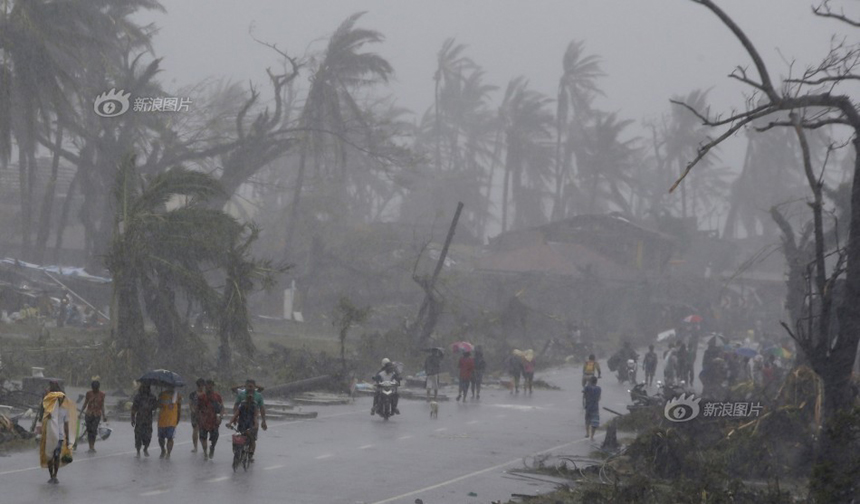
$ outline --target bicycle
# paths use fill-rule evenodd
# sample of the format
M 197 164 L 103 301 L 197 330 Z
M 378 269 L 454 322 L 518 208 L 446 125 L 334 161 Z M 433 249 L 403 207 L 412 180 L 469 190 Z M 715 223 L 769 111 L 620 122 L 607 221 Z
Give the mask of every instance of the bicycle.
M 242 432 L 229 424 L 228 423 L 227 428 L 235 431 L 237 433 L 232 435 L 232 445 L 234 456 L 232 466 L 233 471 L 235 472 L 240 464 L 246 472 L 250 461 L 250 451 L 252 431 L 248 429 Z

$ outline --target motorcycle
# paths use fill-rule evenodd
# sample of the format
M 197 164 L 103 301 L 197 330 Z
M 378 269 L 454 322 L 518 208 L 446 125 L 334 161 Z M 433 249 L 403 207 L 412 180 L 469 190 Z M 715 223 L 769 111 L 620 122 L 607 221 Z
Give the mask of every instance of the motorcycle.
M 620 384 L 626 381 L 630 381 L 632 383 L 636 383 L 637 379 L 637 370 L 638 366 L 637 362 L 633 359 L 629 359 L 626 364 L 618 367 L 617 377 Z
M 660 393 L 653 395 L 648 395 L 645 383 L 637 383 L 632 389 L 628 390 L 633 404 L 627 406 L 628 410 L 654 406 L 661 406 L 664 400 Z
M 398 385 L 396 381 L 383 381 L 377 384 L 377 398 L 376 413 L 380 415 L 386 422 L 394 413 L 394 395 L 397 391 Z
M 692 391 L 688 390 L 685 382 L 681 382 L 677 384 L 673 383 L 664 383 L 658 380 L 657 385 L 660 390 L 660 394 L 664 400 L 671 400 Z

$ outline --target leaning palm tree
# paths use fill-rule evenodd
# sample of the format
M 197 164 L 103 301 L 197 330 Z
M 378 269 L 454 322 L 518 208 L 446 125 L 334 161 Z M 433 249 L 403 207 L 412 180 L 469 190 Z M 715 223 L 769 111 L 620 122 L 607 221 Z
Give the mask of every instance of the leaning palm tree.
M 551 100 L 538 92 L 528 89 L 528 82 L 523 76 L 512 80 L 508 85 L 501 109 L 502 121 L 505 126 L 505 169 L 503 181 L 502 212 L 502 232 L 507 231 L 509 191 L 515 208 L 516 221 L 519 225 L 538 224 L 544 219 L 542 215 L 542 201 L 545 184 L 551 168 L 551 154 L 547 150 L 553 119 L 551 112 L 546 108 Z
M 595 96 L 604 94 L 596 85 L 597 79 L 605 75 L 600 66 L 600 58 L 596 55 L 584 56 L 584 41 L 571 41 L 563 57 L 563 73 L 559 80 L 557 99 L 556 123 L 555 183 L 551 221 L 563 218 L 565 178 L 572 178 L 571 169 L 573 154 L 574 130 L 581 130 L 590 115 L 591 102 Z
M 130 156 L 119 166 L 113 196 L 116 207 L 114 233 L 106 264 L 113 278 L 112 328 L 118 348 L 127 360 L 131 370 L 146 365 L 149 352 L 145 351 L 144 309 L 156 329 L 156 352 L 169 361 L 175 350 L 194 337 L 186 320 L 182 318 L 176 307 L 176 293 L 182 293 L 188 299 L 198 303 L 209 313 L 219 313 L 219 292 L 209 284 L 204 271 L 224 263 L 225 254 L 234 248 L 244 227 L 225 212 L 207 207 L 207 201 L 221 192 L 220 186 L 214 178 L 204 173 L 176 168 L 145 179 L 138 174 L 134 156 Z
M 382 42 L 385 37 L 379 32 L 354 26 L 365 12 L 359 12 L 348 17 L 333 34 L 311 79 L 312 83 L 300 117 L 300 127 L 304 130 L 299 149 L 299 165 L 291 205 L 285 242 L 290 246 L 298 217 L 301 194 L 305 184 L 307 160 L 309 155 L 313 157 L 316 177 L 323 171 L 336 174 L 342 178 L 346 163 L 348 126 L 350 120 L 360 128 L 366 127 L 362 112 L 353 94 L 356 89 L 382 81 L 386 83 L 393 72 L 391 65 L 381 56 L 372 52 L 360 52 L 365 45 Z M 335 154 L 330 169 L 326 170 L 323 157 L 328 147 L 333 147 Z
M 118 50 L 119 40 L 146 39 L 145 30 L 128 19 L 137 9 L 163 9 L 156 0 L 107 0 L 96 2 L 85 0 L 72 0 L 61 2 L 42 0 L 6 0 L 0 15 L 0 122 L 0 158 L 5 164 L 9 159 L 13 137 L 18 148 L 22 243 L 24 256 L 30 253 L 34 203 L 34 190 L 37 174 L 35 156 L 39 144 L 55 118 L 60 125 L 73 128 L 75 113 L 71 98 L 80 91 L 79 75 L 90 63 L 112 58 L 112 53 Z

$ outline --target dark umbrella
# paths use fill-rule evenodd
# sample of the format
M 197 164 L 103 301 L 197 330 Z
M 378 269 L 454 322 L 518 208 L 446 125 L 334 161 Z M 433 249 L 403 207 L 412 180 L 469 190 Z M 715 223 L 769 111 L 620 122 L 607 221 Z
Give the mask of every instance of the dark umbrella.
M 183 387 L 185 383 L 181 376 L 171 371 L 164 369 L 156 369 L 147 372 L 138 379 L 138 382 L 146 384 L 173 387 Z

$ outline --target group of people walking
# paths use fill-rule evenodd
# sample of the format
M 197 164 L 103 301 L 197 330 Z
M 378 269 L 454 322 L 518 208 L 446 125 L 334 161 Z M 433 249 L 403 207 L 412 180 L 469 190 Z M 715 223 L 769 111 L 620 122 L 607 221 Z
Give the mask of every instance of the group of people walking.
M 481 389 L 484 376 L 487 366 L 482 347 L 478 344 L 473 351 L 464 351 L 457 361 L 458 377 L 458 392 L 457 401 L 468 399 L 470 395 L 473 400 L 480 400 Z M 534 351 L 530 349 L 525 351 L 515 349 L 504 359 L 504 367 L 506 371 L 512 377 L 511 394 L 519 393 L 521 378 L 523 381 L 523 392 L 532 393 L 535 368 L 535 358 Z M 427 400 L 434 400 L 438 397 L 439 381 L 444 356 L 444 352 L 439 348 L 428 349 L 429 355 L 425 358 L 424 367 L 426 379 Z
M 173 450 L 176 430 L 182 416 L 182 397 L 174 387 L 165 386 L 158 395 L 153 394 L 151 385 L 143 382 L 132 399 L 131 414 L 131 424 L 134 429 L 134 443 L 137 457 L 148 456 L 153 432 L 153 422 L 157 415 L 157 436 L 162 458 L 169 459 Z M 78 412 L 74 403 L 68 399 L 58 382 L 52 380 L 42 401 L 39 416 L 41 420 L 40 465 L 49 470 L 49 483 L 56 484 L 59 468 L 71 462 L 74 439 L 69 437 L 77 425 Z M 198 444 L 202 448 L 204 460 L 212 459 L 219 436 L 219 429 L 224 417 L 224 405 L 222 397 L 215 389 L 215 380 L 199 378 L 196 382 L 196 389 L 188 395 L 190 417 L 192 429 L 192 452 L 198 452 Z M 264 400 L 253 379 L 248 379 L 243 388 L 235 388 L 238 393 L 227 427 L 250 436 L 250 461 L 253 461 L 258 427 L 267 430 Z M 100 421 L 107 421 L 104 392 L 100 391 L 100 382 L 94 379 L 81 407 L 89 449 L 87 453 L 95 453 L 95 447 Z

